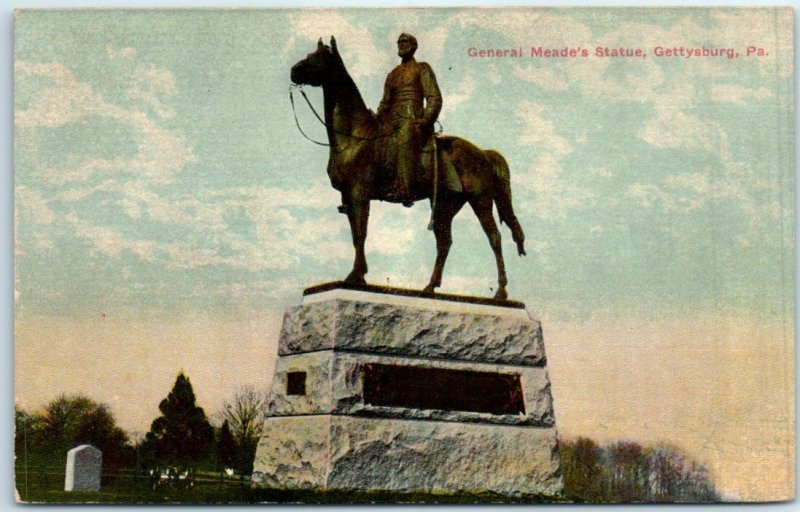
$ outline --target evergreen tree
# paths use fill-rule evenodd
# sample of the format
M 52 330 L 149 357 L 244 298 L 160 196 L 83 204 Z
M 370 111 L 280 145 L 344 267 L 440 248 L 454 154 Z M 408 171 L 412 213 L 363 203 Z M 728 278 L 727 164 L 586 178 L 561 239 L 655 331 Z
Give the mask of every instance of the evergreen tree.
M 229 423 L 226 419 L 220 428 L 217 446 L 217 459 L 222 468 L 230 468 L 234 466 L 237 456 L 238 447 L 230 428 Z
M 179 465 L 194 465 L 204 460 L 209 453 L 214 441 L 213 429 L 207 420 L 204 410 L 196 404 L 195 395 L 189 379 L 181 372 L 168 396 L 158 405 L 162 415 L 152 422 L 150 431 L 146 434 L 145 451 L 152 453 L 157 462 Z

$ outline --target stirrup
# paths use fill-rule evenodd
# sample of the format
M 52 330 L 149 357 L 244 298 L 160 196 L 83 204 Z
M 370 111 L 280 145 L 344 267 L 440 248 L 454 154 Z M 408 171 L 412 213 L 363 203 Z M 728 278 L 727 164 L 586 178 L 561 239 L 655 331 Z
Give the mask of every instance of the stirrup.
M 342 214 L 347 214 L 348 212 L 348 210 L 346 206 L 344 205 L 339 205 L 337 208 L 338 212 Z

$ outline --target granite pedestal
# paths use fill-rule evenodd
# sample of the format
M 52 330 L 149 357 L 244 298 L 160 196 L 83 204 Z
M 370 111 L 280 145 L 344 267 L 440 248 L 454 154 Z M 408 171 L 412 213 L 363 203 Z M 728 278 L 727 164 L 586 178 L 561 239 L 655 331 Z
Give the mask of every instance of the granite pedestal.
M 266 427 L 255 457 L 253 479 L 255 488 L 456 493 L 490 492 L 510 496 L 557 496 L 562 488 L 554 414 L 541 328 L 520 303 L 437 295 L 432 297 L 410 296 L 401 290 L 332 284 L 307 290 L 302 303 L 285 314 L 279 344 L 279 355 L 268 403 Z

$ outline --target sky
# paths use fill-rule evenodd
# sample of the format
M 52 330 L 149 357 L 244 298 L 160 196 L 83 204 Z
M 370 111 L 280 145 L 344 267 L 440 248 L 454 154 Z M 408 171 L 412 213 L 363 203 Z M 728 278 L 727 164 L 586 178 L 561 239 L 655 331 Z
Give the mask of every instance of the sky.
M 15 290 L 15 402 L 32 410 L 61 393 L 84 393 L 109 404 L 123 428 L 145 432 L 180 369 L 189 374 L 201 405 L 211 414 L 243 384 L 269 387 L 283 310 L 298 303 L 304 287 L 345 277 L 353 260 L 348 226 L 326 174 L 327 151 L 306 141 L 297 131 L 288 97 L 290 67 L 332 35 L 368 106 L 377 109 L 386 75 L 396 63 L 395 40 L 401 31 L 419 38 L 418 59 L 431 64 L 445 100 L 440 120 L 445 132 L 500 151 L 509 162 L 515 209 L 525 231 L 529 256 L 518 258 L 509 232 L 502 227 L 511 295 L 543 323 L 559 431 L 563 436 L 673 443 L 709 467 L 720 488 L 732 499 L 778 499 L 794 490 L 794 265 L 792 21 L 789 10 L 643 9 L 369 10 L 23 11 L 16 14 L 14 62 Z M 419 288 L 427 283 L 436 253 L 424 202 L 410 209 L 373 204 L 367 248 L 370 283 Z M 491 297 L 496 277 L 491 250 L 473 214 L 466 209 L 454 220 L 454 240 L 441 291 Z M 655 48 L 733 48 L 740 57 L 657 58 Z M 588 49 L 587 58 L 528 58 L 529 47 Z M 594 47 L 642 48 L 648 57 L 619 59 L 594 57 Z M 469 49 L 520 48 L 525 58 L 470 58 Z M 302 103 L 296 112 L 305 131 L 321 139 L 325 130 Z M 321 91 L 308 88 L 310 100 L 321 108 Z M 763 56 L 744 56 L 747 46 L 763 48 Z

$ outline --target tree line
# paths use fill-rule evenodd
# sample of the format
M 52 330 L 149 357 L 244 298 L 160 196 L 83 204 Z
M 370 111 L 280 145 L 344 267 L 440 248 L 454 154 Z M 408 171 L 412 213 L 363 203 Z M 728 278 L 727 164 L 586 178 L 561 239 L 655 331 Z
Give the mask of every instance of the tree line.
M 15 450 L 17 467 L 33 467 L 51 471 L 64 471 L 68 450 L 82 444 L 91 444 L 102 451 L 104 472 L 111 473 L 120 469 L 145 469 L 160 466 L 175 466 L 192 467 L 198 470 L 219 471 L 228 468 L 241 475 L 250 475 L 257 445 L 263 430 L 266 393 L 249 386 L 241 387 L 230 400 L 226 401 L 214 417 L 209 418 L 202 407 L 198 406 L 190 379 L 181 371 L 169 393 L 159 404 L 160 416 L 153 420 L 149 431 L 143 435 L 131 435 L 120 428 L 108 406 L 81 395 L 61 395 L 33 413 L 15 407 Z
M 145 469 L 169 466 L 193 467 L 197 470 L 218 471 L 228 468 L 243 476 L 251 473 L 257 445 L 263 432 L 265 421 L 266 394 L 248 386 L 239 389 L 211 419 L 197 403 L 190 379 L 181 371 L 169 393 L 159 404 L 160 416 L 153 420 L 149 431 L 143 435 L 130 435 L 116 425 L 115 419 L 108 406 L 81 395 L 59 396 L 33 414 L 19 408 L 15 410 L 15 451 L 17 468 L 33 467 L 51 471 L 64 471 L 68 450 L 81 444 L 92 444 L 103 452 L 104 473 L 112 473 L 120 469 Z M 574 440 L 560 440 L 559 445 L 564 483 L 564 497 L 569 500 L 596 503 L 631 502 L 712 502 L 720 500 L 707 469 L 691 460 L 676 448 L 665 444 L 647 447 L 631 441 L 619 441 L 600 446 L 591 439 L 580 437 Z
M 685 502 L 698 503 L 719 501 L 719 496 L 706 468 L 691 460 L 675 447 L 665 444 L 647 447 L 631 441 L 617 441 L 601 447 L 590 438 L 580 437 L 574 440 L 560 442 L 559 446 L 562 464 L 565 492 L 568 498 L 591 503 L 644 502 Z

